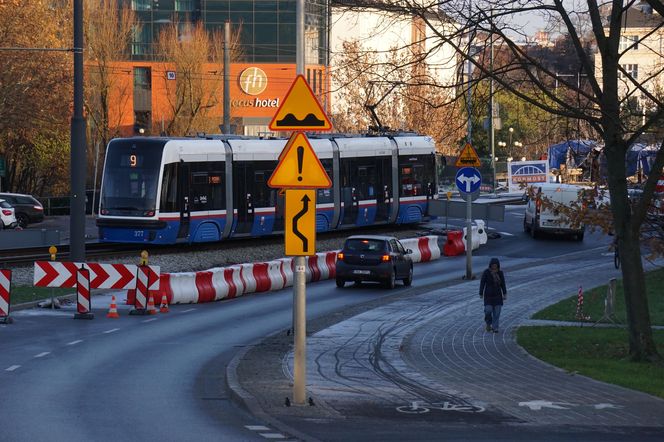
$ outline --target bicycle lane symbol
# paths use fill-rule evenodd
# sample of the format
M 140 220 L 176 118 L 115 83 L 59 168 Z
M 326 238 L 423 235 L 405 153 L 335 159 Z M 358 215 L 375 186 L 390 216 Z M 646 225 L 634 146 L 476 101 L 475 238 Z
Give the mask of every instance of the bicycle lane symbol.
M 468 413 L 480 413 L 485 411 L 485 407 L 471 405 L 455 404 L 448 401 L 433 403 L 421 404 L 420 401 L 412 401 L 410 405 L 396 407 L 396 410 L 402 413 L 411 414 L 422 414 L 427 413 L 431 410 L 450 411 Z

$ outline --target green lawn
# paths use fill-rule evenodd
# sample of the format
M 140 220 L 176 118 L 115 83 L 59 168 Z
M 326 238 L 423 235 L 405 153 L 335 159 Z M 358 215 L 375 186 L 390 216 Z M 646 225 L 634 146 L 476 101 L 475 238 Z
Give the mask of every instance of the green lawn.
M 664 325 L 664 269 L 660 269 L 646 273 L 646 285 L 650 315 L 652 325 Z M 542 319 L 566 321 L 576 321 L 575 317 L 577 305 L 577 294 L 573 294 L 571 297 L 559 302 L 544 309 L 534 315 L 532 319 Z M 591 289 L 584 289 L 584 313 L 590 316 L 590 321 L 595 322 L 603 316 L 604 308 L 604 301 L 607 290 L 607 285 Z M 625 324 L 625 308 L 622 281 L 618 279 L 615 300 L 615 315 L 620 323 Z
M 12 286 L 11 291 L 11 296 L 10 300 L 12 305 L 33 301 L 46 299 L 52 296 L 57 297 L 76 293 L 76 288 L 50 288 L 26 286 Z
M 575 372 L 602 381 L 641 391 L 664 398 L 664 365 L 629 362 L 626 358 L 628 354 L 628 345 L 627 330 L 619 328 L 615 329 L 583 327 L 519 327 L 517 334 L 517 340 L 530 354 L 551 364 L 562 368 L 570 372 Z M 664 354 L 664 330 L 655 330 L 653 333 L 660 356 Z

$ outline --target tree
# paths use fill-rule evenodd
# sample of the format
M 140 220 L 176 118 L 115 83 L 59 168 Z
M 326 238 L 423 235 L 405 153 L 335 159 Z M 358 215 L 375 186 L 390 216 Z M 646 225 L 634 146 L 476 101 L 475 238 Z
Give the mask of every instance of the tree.
M 157 46 L 163 61 L 163 71 L 171 70 L 174 65 L 177 80 L 175 82 L 164 79 L 164 87 L 166 91 L 170 119 L 163 130 L 169 135 L 186 135 L 194 131 L 213 132 L 218 128 L 219 120 L 212 116 L 213 109 L 221 104 L 220 93 L 223 83 L 223 76 L 218 74 L 223 71 L 223 38 L 220 32 L 208 33 L 202 23 L 192 24 L 188 23 L 180 24 L 176 23 L 162 30 L 159 36 Z M 241 57 L 239 38 L 240 32 L 236 29 L 230 42 L 231 60 L 235 61 Z M 208 70 L 211 66 L 215 70 Z
M 633 204 L 629 202 L 626 176 L 625 157 L 629 146 L 657 125 L 664 115 L 664 103 L 656 88 L 650 87 L 663 72 L 664 55 L 652 48 L 659 60 L 650 71 L 638 76 L 620 61 L 629 50 L 621 47 L 621 37 L 628 14 L 636 14 L 635 1 L 611 0 L 600 8 L 595 0 L 579 1 L 571 4 L 562 0 L 532 0 L 526 3 L 520 1 L 490 0 L 472 4 L 472 9 L 465 1 L 445 0 L 432 3 L 383 0 L 385 6 L 396 12 L 420 17 L 441 45 L 454 45 L 460 57 L 474 65 L 478 74 L 476 80 L 492 79 L 505 91 L 553 115 L 585 122 L 603 141 L 608 167 L 608 185 L 611 197 L 612 227 L 617 237 L 620 250 L 628 326 L 630 358 L 636 361 L 661 361 L 653 339 L 645 287 L 644 271 L 641 258 L 640 229 L 646 217 L 659 173 L 664 166 L 664 150 L 661 145 L 653 166 L 653 172 L 644 184 L 642 200 Z M 515 17 L 525 13 L 542 15 L 569 37 L 573 52 L 587 83 L 587 87 L 579 87 L 576 79 L 560 78 L 548 64 L 517 42 L 521 32 L 514 22 Z M 468 45 L 479 32 L 492 36 L 480 42 L 486 46 L 488 41 L 510 54 L 504 61 L 496 60 L 492 67 L 469 55 Z M 650 35 L 661 33 L 664 22 L 664 3 L 660 0 L 645 0 L 660 16 L 651 18 L 652 32 L 637 37 L 637 43 L 648 47 Z M 627 102 L 635 97 L 644 102 L 647 113 L 639 112 L 641 118 L 625 118 L 631 112 Z M 455 33 L 442 32 L 436 24 L 445 17 L 459 24 Z M 359 0 L 355 8 L 375 7 L 375 1 Z M 597 49 L 596 59 L 588 50 L 589 46 Z M 575 96 L 577 100 L 569 100 L 566 91 Z
M 125 109 L 127 101 L 132 98 L 131 83 L 120 81 L 119 68 L 116 62 L 125 58 L 128 45 L 131 41 L 133 33 L 139 29 L 134 11 L 124 7 L 120 9 L 117 0 L 104 0 L 100 1 L 87 1 L 85 11 L 86 72 L 85 105 L 91 136 L 91 145 L 98 143 L 105 147 L 112 137 L 119 135 L 119 127 L 122 116 L 121 109 Z M 111 121 L 111 115 L 116 115 L 117 121 Z
M 65 49 L 71 46 L 71 20 L 68 9 L 58 2 L 39 0 L 27 2 L 10 0 L 0 3 L 0 38 L 2 42 L 0 70 L 0 154 L 6 155 L 8 176 L 5 181 L 9 190 L 41 194 L 51 191 L 51 187 L 66 184 L 68 167 L 57 167 L 62 161 L 51 162 L 53 150 L 43 148 L 49 144 L 68 159 L 68 138 L 72 83 L 71 54 Z

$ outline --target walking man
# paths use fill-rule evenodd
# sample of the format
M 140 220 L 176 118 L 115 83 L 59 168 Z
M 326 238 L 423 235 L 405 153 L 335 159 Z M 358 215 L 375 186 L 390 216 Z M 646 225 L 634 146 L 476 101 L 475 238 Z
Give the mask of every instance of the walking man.
M 500 261 L 496 258 L 492 258 L 487 269 L 483 272 L 480 284 L 480 290 L 479 295 L 484 301 L 484 317 L 486 325 L 486 331 L 491 332 L 498 333 L 499 329 L 499 319 L 503 303 L 506 299 L 507 292 L 504 274 L 500 269 Z

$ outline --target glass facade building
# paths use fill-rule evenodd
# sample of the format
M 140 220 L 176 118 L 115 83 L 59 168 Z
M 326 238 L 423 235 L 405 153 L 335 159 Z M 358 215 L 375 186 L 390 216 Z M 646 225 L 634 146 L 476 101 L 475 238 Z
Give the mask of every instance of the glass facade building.
M 292 0 L 126 0 L 122 6 L 132 8 L 141 24 L 136 32 L 131 47 L 131 59 L 150 61 L 155 59 L 155 47 L 159 34 L 164 27 L 170 26 L 175 22 L 180 24 L 202 22 L 208 31 L 218 31 L 222 33 L 225 21 L 230 20 L 234 29 L 241 29 L 242 61 L 249 63 L 296 63 L 296 2 Z M 328 4 L 327 0 L 305 0 L 305 60 L 306 64 L 327 65 L 327 56 Z

